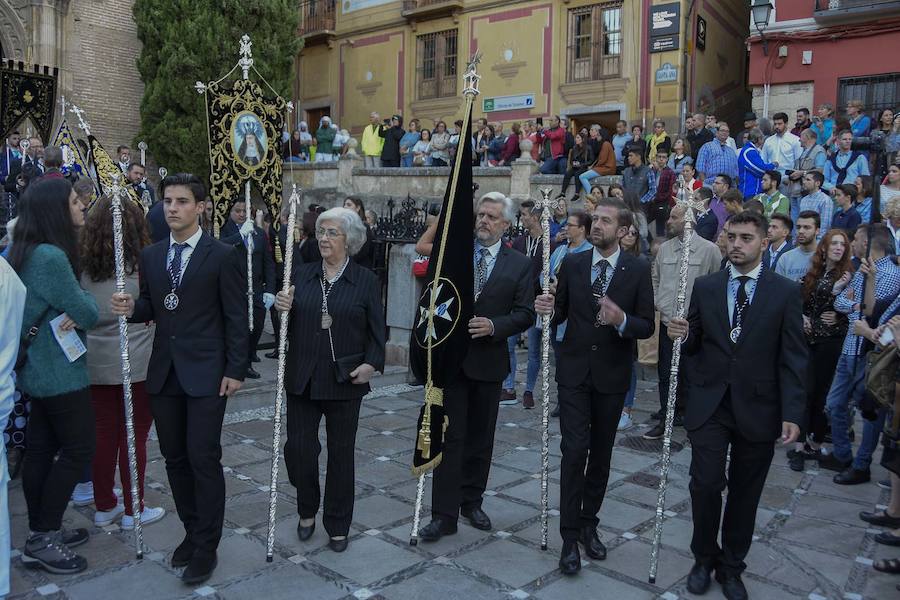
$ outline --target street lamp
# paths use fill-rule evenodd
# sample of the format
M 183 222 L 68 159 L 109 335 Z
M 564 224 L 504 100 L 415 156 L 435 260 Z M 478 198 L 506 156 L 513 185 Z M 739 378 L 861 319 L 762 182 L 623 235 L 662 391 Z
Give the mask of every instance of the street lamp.
M 760 35 L 763 48 L 764 56 L 768 56 L 768 44 L 764 32 L 768 25 L 771 14 L 774 7 L 770 0 L 754 0 L 751 9 L 753 21 Z

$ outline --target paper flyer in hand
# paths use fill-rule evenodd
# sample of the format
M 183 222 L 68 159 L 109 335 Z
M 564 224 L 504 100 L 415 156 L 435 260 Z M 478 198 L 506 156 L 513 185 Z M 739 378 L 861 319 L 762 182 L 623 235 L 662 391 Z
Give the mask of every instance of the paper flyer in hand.
M 86 353 L 86 347 L 74 329 L 67 331 L 63 331 L 60 327 L 61 323 L 65 318 L 66 314 L 61 314 L 49 322 L 55 338 L 69 361 L 73 362 Z

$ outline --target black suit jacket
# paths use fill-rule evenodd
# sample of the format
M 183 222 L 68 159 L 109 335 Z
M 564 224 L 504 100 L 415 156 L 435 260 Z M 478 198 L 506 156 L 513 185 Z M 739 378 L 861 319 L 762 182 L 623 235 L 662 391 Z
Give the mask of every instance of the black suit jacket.
M 507 342 L 508 337 L 526 330 L 535 324 L 534 293 L 530 259 L 502 244 L 491 273 L 474 306 L 474 316 L 490 318 L 494 326 L 494 335 L 470 340 L 468 350 L 462 366 L 464 374 L 471 379 L 488 382 L 502 382 L 506 377 L 510 369 Z
M 275 294 L 280 289 L 276 280 L 275 265 L 269 242 L 261 228 L 254 226 L 252 237 L 254 246 L 252 254 L 252 265 L 254 304 L 255 308 L 264 308 L 263 297 L 264 292 Z M 220 241 L 233 246 L 238 249 L 240 257 L 240 267 L 246 282 L 247 272 L 247 261 L 246 254 L 247 248 L 239 232 L 227 237 L 220 237 Z
M 583 382 L 589 374 L 595 388 L 604 393 L 626 393 L 629 389 L 637 339 L 646 339 L 653 335 L 655 327 L 653 290 L 649 263 L 625 252 L 620 252 L 617 265 L 607 288 L 607 296 L 626 313 L 626 323 L 622 335 L 611 325 L 597 327 L 591 287 L 593 250 L 567 255 L 562 262 L 558 278 L 553 325 L 569 320 L 559 352 L 556 371 L 556 382 L 573 387 Z
M 766 249 L 763 255 L 762 262 L 763 268 L 772 270 L 774 272 L 779 260 L 785 253 L 793 248 L 793 244 L 788 240 L 779 252 L 778 251 L 775 257 L 775 263 L 770 265 L 770 261 L 772 260 L 771 245 Z
M 684 354 L 696 356 L 693 371 L 688 379 L 685 426 L 689 430 L 696 430 L 711 417 L 730 388 L 731 409 L 740 432 L 749 440 L 759 442 L 772 441 L 780 436 L 782 420 L 802 425 L 806 406 L 805 376 L 807 361 L 807 348 L 803 335 L 801 293 L 799 285 L 769 270 L 761 270 L 754 296 L 744 319 L 743 332 L 736 345 L 730 341 L 731 321 L 727 301 L 728 269 L 696 279 L 694 285 L 688 317 L 691 331 L 683 345 Z
M 33 163 L 36 169 L 36 176 L 42 176 L 45 170 L 44 169 L 39 162 L 35 161 L 25 155 L 22 159 L 11 161 L 7 177 L 4 184 L 5 191 L 10 192 L 17 192 L 16 179 L 21 172 L 25 164 Z
M 152 245 L 142 251 L 140 259 L 140 295 L 135 302 L 135 310 L 130 322 L 156 321 L 156 330 L 146 383 L 149 394 L 159 394 L 173 365 L 181 386 L 187 395 L 196 397 L 217 396 L 223 376 L 242 381 L 247 371 L 249 338 L 246 296 L 246 281 L 240 269 L 238 254 L 234 247 L 221 243 L 204 232 L 193 252 L 184 273 L 178 295 L 180 300 L 176 310 L 168 311 L 163 304 L 165 296 L 172 291 L 167 268 L 168 239 Z
M 364 356 L 360 363 L 368 363 L 378 371 L 384 370 L 386 333 L 380 283 L 374 273 L 351 260 L 340 279 L 328 296 L 328 310 L 333 319 L 331 330 L 335 358 L 360 354 Z M 328 331 L 321 328 L 322 291 L 321 287 L 322 263 L 298 263 L 293 270 L 294 300 L 289 318 L 288 351 L 286 365 L 285 388 L 288 393 L 298 395 L 303 393 L 323 359 L 332 368 Z M 326 387 L 315 399 L 337 400 L 359 398 L 370 391 L 370 384 L 338 383 L 332 372 L 323 378 L 321 373 L 316 373 L 317 381 L 328 380 Z

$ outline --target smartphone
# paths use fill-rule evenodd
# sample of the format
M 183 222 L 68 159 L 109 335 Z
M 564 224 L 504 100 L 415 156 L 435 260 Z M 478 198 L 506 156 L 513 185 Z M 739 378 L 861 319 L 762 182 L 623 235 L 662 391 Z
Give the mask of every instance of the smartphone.
M 541 117 L 537 117 L 536 120 L 537 125 L 539 126 L 543 126 L 543 118 Z
M 889 328 L 885 328 L 885 329 L 879 338 L 879 343 L 883 346 L 887 346 L 893 342 L 894 338 L 893 331 Z
M 785 172 L 786 175 L 789 176 L 795 171 L 791 169 L 786 169 Z

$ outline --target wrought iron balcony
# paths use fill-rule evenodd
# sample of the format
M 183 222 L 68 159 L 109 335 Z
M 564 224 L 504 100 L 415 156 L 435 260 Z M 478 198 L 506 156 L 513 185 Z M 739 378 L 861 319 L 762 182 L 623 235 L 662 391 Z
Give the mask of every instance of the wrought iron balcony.
M 900 15 L 900 0 L 814 0 L 814 17 L 817 21 L 825 23 L 837 23 L 847 21 L 859 21 Z
M 300 18 L 299 35 L 304 38 L 307 45 L 328 40 L 334 36 L 335 26 L 336 0 L 304 0 L 299 4 Z
M 411 20 L 421 20 L 451 14 L 462 9 L 463 5 L 463 0 L 403 0 L 402 15 Z

